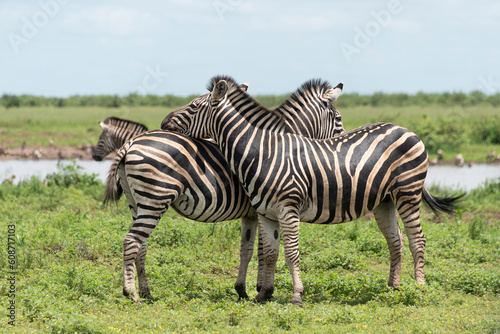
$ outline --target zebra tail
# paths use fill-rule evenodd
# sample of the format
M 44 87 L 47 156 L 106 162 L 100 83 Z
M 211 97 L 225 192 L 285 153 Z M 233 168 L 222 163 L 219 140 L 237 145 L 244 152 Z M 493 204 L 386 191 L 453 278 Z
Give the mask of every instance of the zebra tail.
M 123 189 L 120 183 L 120 180 L 117 176 L 118 167 L 125 156 L 130 146 L 127 142 L 119 149 L 110 167 L 106 181 L 106 187 L 103 200 L 103 205 L 105 205 L 109 202 L 117 202 L 121 197 L 123 193 Z
M 456 215 L 456 204 L 465 194 L 463 193 L 457 196 L 451 197 L 439 197 L 431 195 L 425 186 L 423 189 L 423 199 L 425 204 L 437 215 L 441 213 L 452 215 Z

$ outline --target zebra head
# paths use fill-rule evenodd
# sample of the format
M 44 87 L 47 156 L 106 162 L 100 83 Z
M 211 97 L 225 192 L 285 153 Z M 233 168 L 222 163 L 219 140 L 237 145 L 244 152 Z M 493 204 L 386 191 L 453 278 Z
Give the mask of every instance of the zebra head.
M 107 154 L 116 150 L 122 146 L 129 139 L 139 134 L 148 130 L 146 126 L 135 122 L 114 117 L 109 117 L 102 122 L 97 122 L 102 129 L 102 133 L 100 134 L 99 141 L 93 149 L 93 160 L 99 161 L 103 160 Z
M 111 131 L 109 126 L 103 122 L 98 121 L 99 126 L 101 127 L 102 131 L 100 135 L 99 140 L 95 147 L 93 148 L 93 152 L 92 156 L 94 160 L 98 161 L 102 161 L 107 154 L 113 150 L 113 144 L 111 138 Z
M 282 115 L 285 123 L 289 128 L 291 132 L 311 138 L 322 139 L 334 137 L 345 132 L 343 125 L 341 116 L 337 109 L 331 104 L 339 98 L 343 88 L 343 83 L 339 83 L 337 86 L 333 87 L 326 81 L 319 79 L 314 79 L 306 82 L 299 88 L 280 106 L 275 110 Z
M 194 138 L 204 139 L 213 137 L 213 131 L 210 130 L 207 120 L 212 109 L 216 108 L 222 101 L 229 89 L 229 84 L 223 79 L 217 81 L 215 77 L 207 88 L 210 92 L 194 99 L 187 105 L 171 112 L 170 114 L 165 117 L 161 124 L 161 129 L 173 131 L 185 134 Z M 232 85 L 231 89 L 246 92 L 248 88 L 248 84 L 234 85 L 234 82 L 231 78 L 230 82 Z

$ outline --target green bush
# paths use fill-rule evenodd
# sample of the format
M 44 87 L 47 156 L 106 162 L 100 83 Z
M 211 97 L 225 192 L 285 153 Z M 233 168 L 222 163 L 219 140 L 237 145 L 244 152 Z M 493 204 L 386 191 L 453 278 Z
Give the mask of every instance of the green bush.
M 471 132 L 471 138 L 474 143 L 483 144 L 500 144 L 500 116 L 491 116 L 477 121 L 473 123 L 470 130 Z
M 438 149 L 449 150 L 454 150 L 459 148 L 466 141 L 467 131 L 467 126 L 454 117 L 447 118 L 441 117 L 434 119 L 429 118 L 425 116 L 416 120 L 411 120 L 406 126 L 418 135 L 425 145 L 428 152 L 435 153 Z
M 57 164 L 58 171 L 52 174 L 47 175 L 45 180 L 49 186 L 53 185 L 66 187 L 73 186 L 79 188 L 83 188 L 93 186 L 100 184 L 100 183 L 97 179 L 97 174 L 90 174 L 82 173 L 81 171 L 83 168 L 77 164 L 75 160 L 70 160 L 70 164 L 66 165 L 59 161 Z

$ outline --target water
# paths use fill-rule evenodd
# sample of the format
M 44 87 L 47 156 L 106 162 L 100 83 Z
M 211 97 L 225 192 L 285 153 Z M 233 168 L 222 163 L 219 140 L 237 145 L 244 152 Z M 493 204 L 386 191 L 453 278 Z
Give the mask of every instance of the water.
M 480 164 L 469 167 L 457 167 L 453 165 L 439 166 L 430 166 L 427 175 L 426 182 L 426 186 L 435 185 L 442 187 L 457 189 L 468 191 L 483 185 L 487 179 L 491 179 L 500 178 L 500 165 L 492 165 Z
M 456 189 L 460 189 L 468 191 L 479 186 L 483 185 L 485 180 L 500 177 L 500 165 L 484 165 L 479 164 L 471 167 L 464 167 L 460 168 L 452 165 L 438 166 L 430 166 L 426 182 L 426 186 L 437 185 L 443 187 L 448 187 Z M 12 175 L 17 175 L 13 182 L 16 184 L 22 180 L 27 179 L 34 175 L 44 179 L 47 175 L 57 171 L 57 160 L 41 160 L 37 161 L 27 160 L 5 160 L 0 162 L 0 182 Z M 76 163 L 83 167 L 83 172 L 90 173 L 94 173 L 98 175 L 98 179 L 104 182 L 111 164 L 111 160 L 100 161 L 102 162 L 81 160 Z M 62 163 L 66 165 L 70 162 L 64 161 Z
M 36 176 L 43 180 L 47 175 L 58 171 L 57 164 L 59 160 L 5 160 L 0 162 L 0 182 L 13 175 L 15 175 L 14 184 L 18 184 L 22 180 L 28 179 L 32 176 Z M 80 160 L 76 163 L 84 169 L 80 170 L 88 174 L 97 174 L 97 179 L 104 183 L 108 173 L 112 160 L 106 160 L 98 162 L 91 160 Z M 72 164 L 68 161 L 60 161 L 64 166 Z

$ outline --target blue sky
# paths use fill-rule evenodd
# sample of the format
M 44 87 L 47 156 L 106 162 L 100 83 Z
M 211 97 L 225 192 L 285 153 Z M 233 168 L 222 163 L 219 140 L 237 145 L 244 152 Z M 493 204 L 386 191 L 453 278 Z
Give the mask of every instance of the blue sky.
M 188 0 L 146 1 L 2 0 L 0 4 L 0 94 L 30 94 L 63 97 L 78 94 L 112 94 L 125 95 L 134 91 L 141 93 L 186 95 L 204 93 L 206 84 L 211 77 L 218 74 L 232 75 L 237 81 L 250 83 L 249 94 L 284 94 L 292 91 L 310 78 L 323 78 L 334 84 L 344 82 L 344 92 L 367 94 L 375 92 L 444 92 L 481 90 L 489 95 L 500 91 L 500 2 L 492 0 L 463 1 L 459 0 L 423 1 L 405 0 L 375 1 L 338 1 L 316 0 L 305 1 L 219 0 L 193 1 Z

